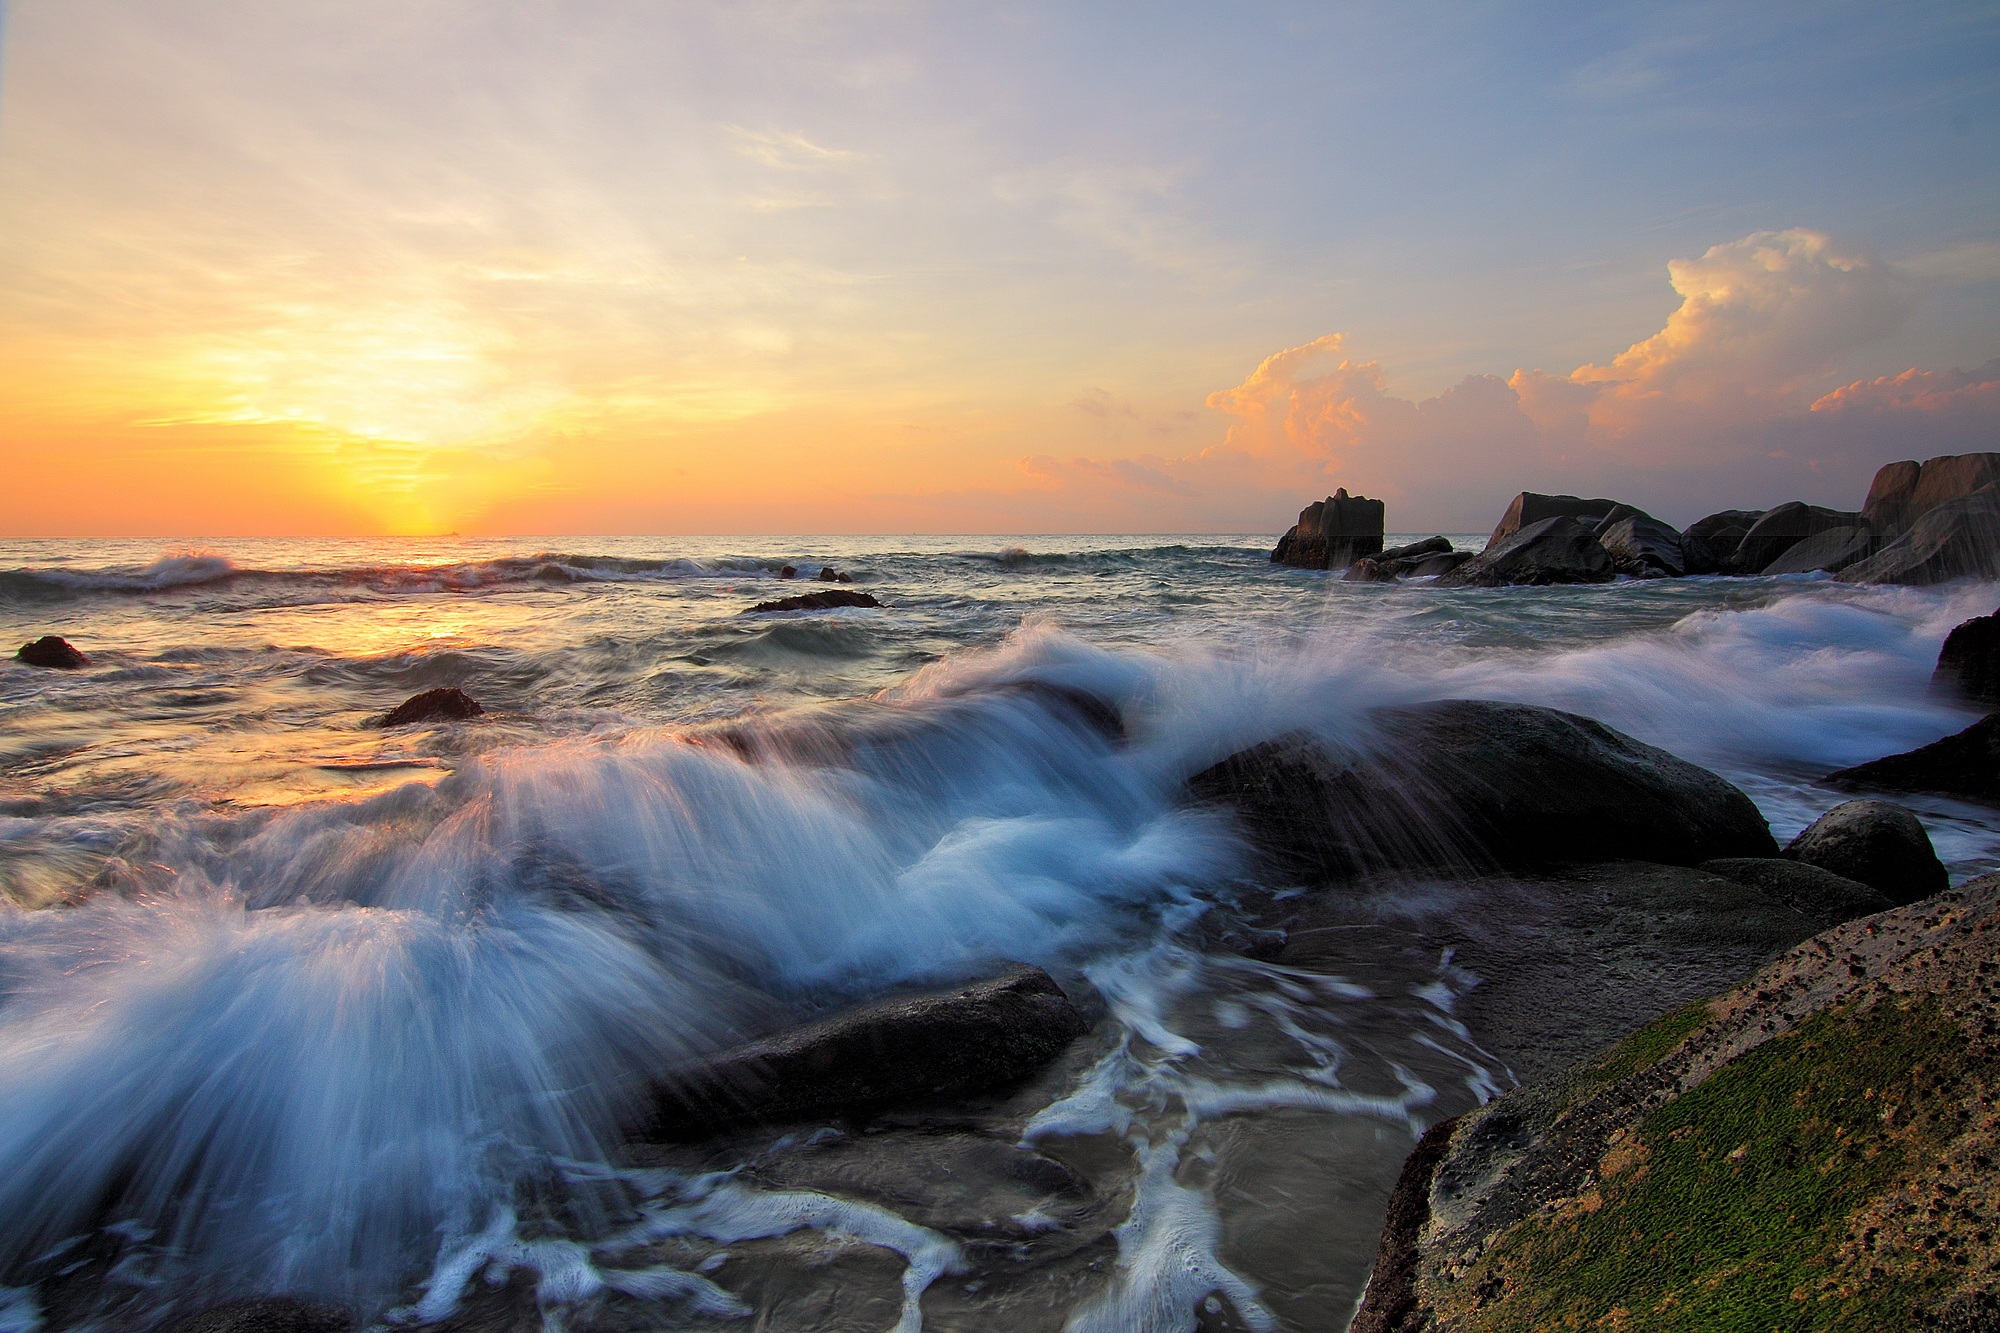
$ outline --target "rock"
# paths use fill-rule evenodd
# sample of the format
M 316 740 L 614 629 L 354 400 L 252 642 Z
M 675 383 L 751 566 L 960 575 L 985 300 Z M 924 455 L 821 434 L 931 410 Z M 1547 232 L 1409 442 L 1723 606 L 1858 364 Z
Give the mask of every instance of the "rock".
M 1450 573 L 1474 558 L 1473 552 L 1451 551 L 1412 561 L 1401 562 L 1400 577 L 1437 577 Z
M 1937 856 L 1921 822 L 1910 810 L 1891 802 L 1865 799 L 1844 802 L 1820 817 L 1785 848 L 1785 856 L 1873 887 L 1898 905 L 1914 902 L 1947 888 L 1947 872 Z
M 1436 555 L 1452 553 L 1453 548 L 1449 538 L 1439 535 L 1402 546 L 1383 550 L 1373 558 L 1385 565 L 1401 561 L 1413 561 Z
M 405 726 L 434 721 L 463 720 L 483 715 L 485 709 L 473 698 L 459 688 L 449 687 L 425 691 L 412 697 L 373 724 L 384 728 Z
M 1844 582 L 1925 585 L 1967 576 L 1991 579 L 2000 576 L 2000 488 L 1989 487 L 1971 494 L 1942 502 L 1919 515 L 1907 531 L 1873 555 L 1846 567 L 1837 577 Z
M 1572 517 L 1560 516 L 1540 520 L 1516 531 L 1442 577 L 1439 582 L 1453 586 L 1536 585 L 1609 582 L 1615 575 L 1610 555 L 1586 527 Z
M 1458 1116 L 1431 1125 L 1420 1138 L 1404 1164 L 1389 1201 L 1382 1237 L 1366 1289 L 1367 1295 L 1346 1333 L 1415 1333 L 1417 1306 L 1415 1287 L 1423 1228 L 1429 1219 L 1429 1196 L 1432 1180 L 1449 1147 Z
M 1616 858 L 1690 865 L 1721 857 L 1775 856 L 1778 849 L 1754 803 L 1725 779 L 1585 717 L 1527 705 L 1449 701 L 1373 711 L 1367 747 L 1339 755 L 1312 739 L 1296 737 L 1255 746 L 1196 774 L 1186 785 L 1196 800 L 1232 806 L 1253 840 L 1285 872 L 1341 879 L 1374 870 L 1462 865 L 1520 867 Z
M 1525 528 L 1549 518 L 1566 517 L 1582 521 L 1586 527 L 1593 527 L 1618 507 L 1618 502 L 1607 499 L 1585 499 L 1568 495 L 1548 495 L 1522 491 L 1513 499 L 1489 538 L 1488 549 Z
M 841 590 L 830 590 L 783 598 L 755 604 L 741 614 L 750 614 L 806 610 L 822 610 L 846 607 L 880 607 L 881 603 L 870 594 Z
M 1992 615 L 1971 619 L 1955 627 L 1943 643 L 1930 686 L 1934 692 L 1967 700 L 1989 708 L 2000 707 L 2000 610 Z
M 1922 465 L 1913 459 L 1885 465 L 1876 472 L 1864 502 L 1862 516 L 1867 525 L 1879 532 L 1891 533 L 1903 530 L 1914 517 L 1910 510 Z
M 818 575 L 818 581 L 829 582 L 848 583 L 852 581 L 851 576 L 843 572 L 838 571 L 831 567 L 822 567 Z
M 1821 571 L 1837 572 L 1872 553 L 1877 543 L 1873 530 L 1862 526 L 1836 526 L 1797 542 L 1762 569 L 1761 574 L 1774 575 Z
M 1384 527 L 1384 502 L 1350 494 L 1342 487 L 1335 495 L 1307 506 L 1300 514 L 1297 523 L 1283 536 L 1271 556 L 1272 562 L 1313 569 L 1343 567 L 1362 557 L 1375 555 L 1382 550 Z
M 1670 1013 L 1584 1064 L 1502 1095 L 1443 1129 L 1405 1174 L 1397 1217 L 1354 1328 L 1459 1333 L 1488 1329 L 1651 1326 L 1630 1313 L 1672 1310 L 1674 1327 L 1991 1328 L 2000 1252 L 2000 1182 L 1991 1158 L 2000 1070 L 1991 1053 L 2000 1022 L 2000 876 L 1987 876 L 1941 896 L 1822 931 L 1723 996 Z M 1801 1298 L 1798 1274 L 1815 1274 Z
M 354 1326 L 350 1312 L 338 1307 L 312 1304 L 289 1298 L 277 1297 L 242 1300 L 228 1303 L 192 1316 L 173 1326 L 173 1333 L 345 1333 Z
M 1858 527 L 1861 521 L 1860 514 L 1827 509 L 1794 501 L 1768 510 L 1753 523 L 1730 558 L 1726 572 L 1757 574 L 1804 540 L 1836 527 Z
M 1621 516 L 1614 517 L 1598 527 L 1594 535 L 1609 555 L 1614 569 L 1619 573 L 1638 578 L 1679 577 L 1685 572 L 1680 533 L 1666 524 L 1636 512 Z
M 700 1137 L 730 1125 L 828 1118 L 918 1099 L 964 1096 L 1010 1085 L 1044 1067 L 1090 1026 L 1059 986 L 1040 968 L 1016 965 L 997 977 L 950 989 L 887 999 L 729 1051 L 704 1064 L 669 1074 L 657 1085 L 651 1133 L 666 1138 Z
M 1601 538 L 1606 529 L 1628 518 L 1638 518 L 1653 522 L 1659 521 L 1651 515 L 1635 506 L 1620 502 L 1614 505 L 1593 527 L 1593 533 Z
M 1727 510 L 1706 516 L 1688 527 L 1681 534 L 1685 571 L 1691 575 L 1725 573 L 1729 571 L 1734 554 L 1749 529 L 1762 516 L 1764 511 Z
M 789 564 L 782 566 L 777 576 L 786 581 L 797 577 L 797 570 L 795 566 Z
M 1807 862 L 1780 858 L 1722 858 L 1701 863 L 1700 869 L 1760 891 L 1800 913 L 1821 929 L 1893 907 L 1897 904 L 1875 888 Z
M 1901 527 L 1913 525 L 1926 514 L 1943 505 L 1972 495 L 1990 486 L 2000 485 L 2000 452 L 1935 457 L 1922 463 L 1903 512 Z
M 1384 583 L 1395 583 L 1399 581 L 1396 574 L 1392 573 L 1380 562 L 1371 558 L 1364 558 L 1351 563 L 1341 574 L 1342 581 Z
M 1842 788 L 1938 793 L 2000 804 L 2000 714 L 1992 714 L 1962 731 L 1916 750 L 1875 760 L 1830 774 L 1824 781 Z
M 48 635 L 20 647 L 16 655 L 17 660 L 27 665 L 44 668 L 68 670 L 90 666 L 90 658 L 61 637 Z

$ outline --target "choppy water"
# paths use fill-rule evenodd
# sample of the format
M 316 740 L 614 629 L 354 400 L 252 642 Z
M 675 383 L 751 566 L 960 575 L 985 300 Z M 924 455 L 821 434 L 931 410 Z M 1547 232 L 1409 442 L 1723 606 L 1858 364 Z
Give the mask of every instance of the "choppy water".
M 1312 979 L 1198 947 L 1208 909 L 1246 863 L 1229 829 L 1175 801 L 1185 776 L 1239 748 L 1304 725 L 1333 733 L 1371 704 L 1441 697 L 1515 698 L 1587 713 L 1738 780 L 1785 838 L 1841 797 L 1813 782 L 1824 771 L 1927 742 L 1973 720 L 1925 690 L 1943 634 L 2000 599 L 1995 586 L 1873 590 L 1816 579 L 1686 580 L 1538 590 L 1357 586 L 1267 564 L 1268 538 L 908 538 L 552 539 L 512 542 L 240 541 L 188 552 L 141 542 L 0 543 L 0 643 L 63 633 L 95 659 L 79 674 L 0 667 L 0 1277 L 58 1273 L 67 1254 L 100 1253 L 129 1318 L 243 1290 L 319 1293 L 401 1323 L 448 1317 L 484 1274 L 534 1282 L 554 1324 L 620 1301 L 690 1326 L 728 1326 L 767 1298 L 731 1264 L 790 1235 L 801 1282 L 853 1247 L 903 1258 L 882 1310 L 795 1326 L 1130 1328 L 1339 1328 L 1366 1267 L 1371 1209 L 1420 1126 L 1502 1086 L 1507 1075 L 1451 1017 L 1469 978 L 1438 958 L 1405 972 Z M 647 1074 L 801 1013 L 912 981 L 962 976 L 1008 958 L 1091 981 L 1111 1011 L 1099 1045 L 1008 1124 L 1029 1145 L 1124 1144 L 1116 1260 L 982 1324 L 983 1263 L 938 1229 L 832 1192 L 773 1188 L 749 1164 L 620 1166 L 618 1132 Z M 747 616 L 751 603 L 820 585 L 777 579 L 780 566 L 841 568 L 884 608 Z M 1992 814 L 1927 801 L 1922 812 L 1958 876 L 2000 862 Z M 476 724 L 384 731 L 366 725 L 406 695 L 462 685 L 490 710 Z M 1130 735 L 1118 745 L 1030 682 L 1115 701 Z M 778 761 L 748 765 L 704 730 L 727 719 L 785 739 Z M 0 1328 L 32 1327 L 41 1295 L 0 1293 Z M 1310 1159 L 1311 1189 L 1274 1185 Z

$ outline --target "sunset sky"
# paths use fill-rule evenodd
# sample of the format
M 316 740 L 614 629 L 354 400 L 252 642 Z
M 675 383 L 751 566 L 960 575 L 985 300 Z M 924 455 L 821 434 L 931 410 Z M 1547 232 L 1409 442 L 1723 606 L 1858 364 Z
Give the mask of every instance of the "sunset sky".
M 1274 531 L 1335 486 L 1388 498 L 1391 529 L 1483 530 L 1520 488 L 1619 495 L 1682 524 L 1714 508 L 1801 499 L 1853 508 L 1880 462 L 2000 446 L 2000 4 L 1164 4 L 676 3 L 654 0 L 12 0 L 0 17 L 0 534 Z

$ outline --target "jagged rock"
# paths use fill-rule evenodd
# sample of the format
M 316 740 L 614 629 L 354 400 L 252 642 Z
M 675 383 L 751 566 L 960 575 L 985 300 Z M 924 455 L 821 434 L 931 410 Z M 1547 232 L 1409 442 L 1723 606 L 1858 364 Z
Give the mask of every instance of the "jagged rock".
M 67 670 L 84 668 L 90 664 L 90 658 L 61 637 L 48 635 L 21 646 L 16 653 L 17 660 L 27 665 L 43 668 Z
M 1933 692 L 1961 698 L 1991 708 L 2000 706 L 2000 610 L 1992 615 L 1979 617 L 1963 622 L 1952 630 L 1943 644 L 1931 682 Z
M 1341 753 L 1303 736 L 1271 742 L 1236 754 L 1188 780 L 1195 799 L 1232 806 L 1253 840 L 1285 872 L 1338 879 L 1378 869 L 1463 865 L 1533 866 L 1621 858 L 1691 866 L 1718 857 L 1775 856 L 1778 849 L 1754 803 L 1725 779 L 1585 717 L 1527 705 L 1448 701 L 1373 711 L 1367 748 Z
M 1875 760 L 1832 773 L 1824 781 L 1843 788 L 1938 793 L 2000 804 L 2000 714 L 1992 714 L 1964 730 L 1916 750 Z
M 1301 511 L 1297 523 L 1281 538 L 1271 557 L 1271 561 L 1303 568 L 1324 569 L 1343 567 L 1362 557 L 1373 556 L 1382 551 L 1384 530 L 1384 502 L 1359 496 L 1350 496 L 1344 487 L 1323 501 L 1316 501 Z
M 1765 511 L 1726 510 L 1704 517 L 1691 525 L 1681 533 L 1685 572 L 1692 575 L 1724 573 L 1730 570 L 1733 557 L 1744 536 Z
M 1700 869 L 1757 890 L 1799 912 L 1821 929 L 1897 905 L 1888 896 L 1868 885 L 1807 862 L 1780 858 L 1722 858 L 1701 863 Z
M 1615 510 L 1613 515 L 1596 529 L 1595 535 L 1611 559 L 1616 572 L 1639 578 L 1678 577 L 1685 572 L 1680 533 L 1668 525 L 1636 511 L 1620 516 Z
M 1845 567 L 1837 577 L 1844 582 L 1925 585 L 1968 576 L 1986 578 L 2000 577 L 2000 488 L 1990 486 L 1968 495 L 1944 501 L 1919 514 L 1907 531 L 1872 556 Z M 1975 455 L 1983 459 L 1997 456 Z
M 1750 527 L 1729 560 L 1728 572 L 1747 574 L 1760 573 L 1802 541 L 1837 527 L 1858 527 L 1861 521 L 1860 514 L 1827 509 L 1795 501 L 1778 506 L 1763 513 Z
M 1364 558 L 1351 563 L 1341 574 L 1342 581 L 1358 582 L 1395 583 L 1399 581 L 1397 575 L 1385 567 L 1383 563 L 1371 558 Z
M 218 1306 L 183 1320 L 173 1327 L 173 1333 L 345 1333 L 354 1326 L 350 1312 L 338 1307 L 312 1304 L 290 1298 L 276 1297 L 241 1300 Z
M 1876 545 L 1874 533 L 1868 527 L 1836 526 L 1800 541 L 1770 562 L 1761 572 L 1766 575 L 1775 575 L 1821 571 L 1838 572 L 1872 553 Z
M 870 594 L 841 590 L 830 590 L 772 600 L 756 604 L 741 613 L 750 614 L 807 610 L 822 610 L 846 607 L 880 607 L 881 603 Z
M 1518 530 L 1443 576 L 1439 582 L 1455 586 L 1536 585 L 1609 582 L 1615 575 L 1610 555 L 1590 531 L 1573 517 L 1559 516 L 1540 520 Z
M 1058 985 L 1040 968 L 1017 965 L 998 976 L 949 989 L 887 999 L 729 1051 L 701 1065 L 671 1072 L 658 1081 L 650 1134 L 669 1139 L 700 1137 L 731 1125 L 829 1118 L 911 1100 L 970 1095 L 1015 1083 L 1049 1063 L 1090 1026 Z
M 375 723 L 379 728 L 397 727 L 435 721 L 464 720 L 483 715 L 484 710 L 477 700 L 455 686 L 425 691 L 408 699 Z
M 1567 495 L 1548 495 L 1523 491 L 1513 499 L 1489 538 L 1488 549 L 1523 529 L 1546 519 L 1561 517 L 1576 519 L 1588 527 L 1594 527 L 1620 505 L 1617 501 L 1600 498 L 1588 499 Z
M 1920 820 L 1906 808 L 1887 801 L 1863 799 L 1844 802 L 1823 815 L 1785 847 L 1785 856 L 1868 885 L 1902 906 L 1947 888 L 1948 878 Z

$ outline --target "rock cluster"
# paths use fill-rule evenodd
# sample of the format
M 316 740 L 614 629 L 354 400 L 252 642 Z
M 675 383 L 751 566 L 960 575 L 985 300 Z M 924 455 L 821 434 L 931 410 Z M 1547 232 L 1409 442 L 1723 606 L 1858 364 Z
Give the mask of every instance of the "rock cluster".
M 743 614 L 751 614 L 806 610 L 822 610 L 846 607 L 880 607 L 881 603 L 870 594 L 836 589 L 777 599 L 756 604 L 746 609 Z
M 1309 504 L 1300 514 L 1296 523 L 1280 540 L 1271 557 L 1272 562 L 1313 569 L 1344 567 L 1355 561 L 1382 552 L 1384 539 L 1384 502 L 1350 494 L 1343 488 L 1327 499 Z

